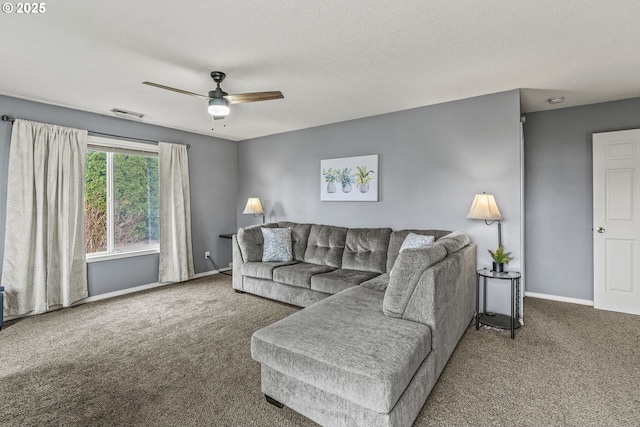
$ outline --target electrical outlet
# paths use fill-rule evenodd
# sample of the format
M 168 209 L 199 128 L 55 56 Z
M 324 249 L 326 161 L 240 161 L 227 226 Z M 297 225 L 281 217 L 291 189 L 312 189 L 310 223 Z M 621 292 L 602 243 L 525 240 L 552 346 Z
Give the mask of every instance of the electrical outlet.
M 205 259 L 208 259 L 210 257 L 210 253 L 209 251 L 205 251 Z

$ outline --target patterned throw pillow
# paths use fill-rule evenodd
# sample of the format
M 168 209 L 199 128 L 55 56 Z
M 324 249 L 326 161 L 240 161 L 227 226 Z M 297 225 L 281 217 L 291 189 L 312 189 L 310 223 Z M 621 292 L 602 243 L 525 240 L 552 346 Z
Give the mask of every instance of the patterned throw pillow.
M 431 243 L 435 240 L 433 235 L 421 235 L 413 233 L 409 233 L 403 242 L 399 251 L 401 253 L 404 249 L 413 248 L 417 248 L 424 247 Z
M 264 242 L 262 262 L 285 262 L 293 260 L 292 250 L 291 228 L 264 228 L 263 226 L 262 231 Z

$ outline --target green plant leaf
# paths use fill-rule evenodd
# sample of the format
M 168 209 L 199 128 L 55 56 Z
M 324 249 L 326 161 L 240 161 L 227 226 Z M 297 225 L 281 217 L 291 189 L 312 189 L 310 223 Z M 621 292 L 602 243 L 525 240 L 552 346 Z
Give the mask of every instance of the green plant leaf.
M 511 255 L 511 252 L 504 252 L 504 247 L 500 246 L 495 252 L 488 250 L 492 258 L 495 263 L 500 263 L 507 264 L 513 259 Z

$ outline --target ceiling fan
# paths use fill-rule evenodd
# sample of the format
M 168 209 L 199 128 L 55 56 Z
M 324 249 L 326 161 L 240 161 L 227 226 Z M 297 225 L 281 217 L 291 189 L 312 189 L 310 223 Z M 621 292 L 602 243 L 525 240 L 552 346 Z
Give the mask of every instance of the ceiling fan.
M 264 101 L 284 98 L 283 94 L 279 91 L 258 92 L 239 94 L 234 94 L 230 95 L 222 90 L 220 86 L 221 82 L 225 79 L 226 74 L 219 71 L 213 71 L 210 75 L 217 85 L 216 89 L 209 92 L 207 96 L 147 81 L 143 82 L 143 84 L 183 94 L 202 98 L 208 100 L 208 113 L 212 115 L 215 119 L 222 119 L 230 113 L 229 105 L 251 102 Z

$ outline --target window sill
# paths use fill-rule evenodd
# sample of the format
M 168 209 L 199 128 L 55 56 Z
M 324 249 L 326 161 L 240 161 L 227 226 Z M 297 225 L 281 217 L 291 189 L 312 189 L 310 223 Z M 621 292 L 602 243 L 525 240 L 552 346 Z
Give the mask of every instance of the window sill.
M 111 253 L 96 254 L 86 255 L 86 262 L 89 263 L 120 259 L 146 255 L 159 254 L 159 248 L 154 248 L 152 249 L 148 249 L 132 251 Z

